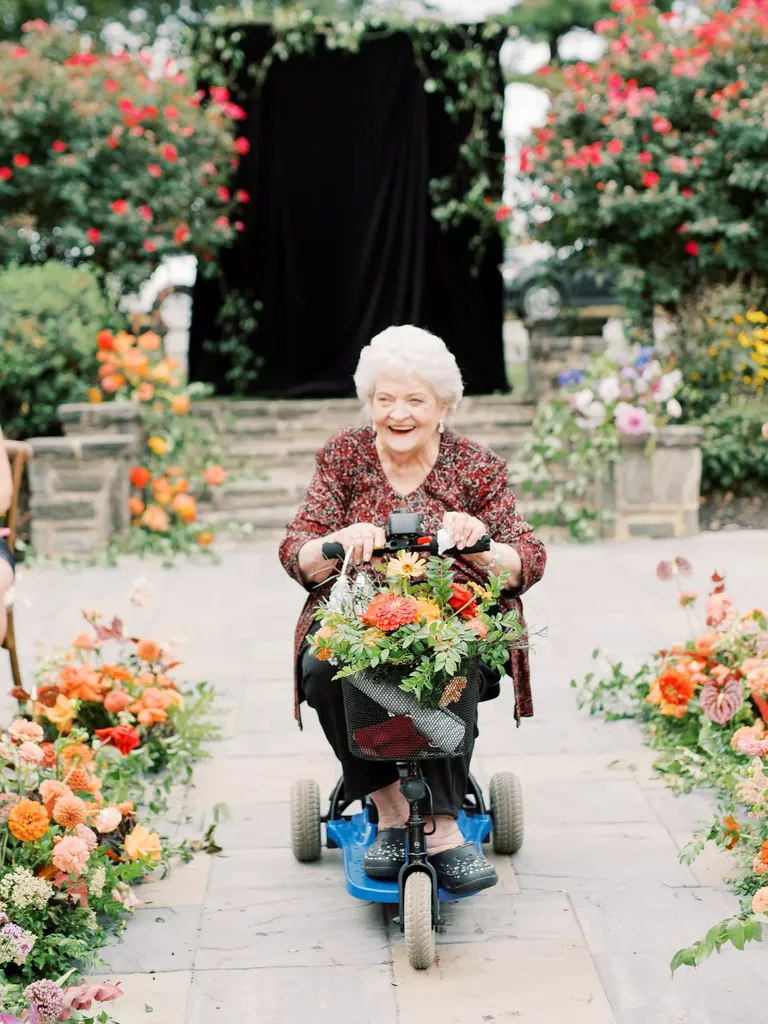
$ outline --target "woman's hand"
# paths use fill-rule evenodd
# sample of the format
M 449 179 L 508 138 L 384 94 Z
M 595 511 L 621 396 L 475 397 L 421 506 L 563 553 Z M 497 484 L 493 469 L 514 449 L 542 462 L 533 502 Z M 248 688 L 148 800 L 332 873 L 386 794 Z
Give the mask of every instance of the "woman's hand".
M 336 541 L 344 547 L 345 553 L 352 548 L 352 560 L 355 565 L 371 561 L 374 548 L 382 548 L 386 542 L 386 536 L 383 529 L 370 523 L 355 523 L 323 539 L 327 541 Z
M 488 529 L 482 521 L 465 513 L 459 512 L 446 512 L 443 519 L 443 528 L 450 532 L 454 539 L 456 548 L 462 550 L 467 547 L 472 547 L 484 536 L 488 534 Z M 478 554 L 464 555 L 466 559 L 484 564 L 492 561 L 492 555 L 489 551 Z

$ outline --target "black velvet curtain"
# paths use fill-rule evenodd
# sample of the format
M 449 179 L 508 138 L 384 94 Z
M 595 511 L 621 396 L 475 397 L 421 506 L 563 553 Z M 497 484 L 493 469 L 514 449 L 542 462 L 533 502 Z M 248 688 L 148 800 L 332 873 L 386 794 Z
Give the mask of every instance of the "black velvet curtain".
M 445 230 L 432 217 L 428 180 L 454 173 L 461 164 L 458 151 L 470 124 L 466 117 L 455 123 L 445 112 L 442 94 L 426 94 L 408 35 L 399 33 L 364 42 L 358 54 L 327 50 L 274 62 L 262 90 L 249 100 L 234 96 L 249 113 L 241 131 L 252 143 L 233 184 L 251 193 L 245 229 L 234 246 L 222 255 L 223 282 L 199 275 L 194 294 L 189 361 L 191 378 L 213 383 L 226 393 L 226 356 L 204 340 L 220 341 L 216 320 L 224 290 L 235 287 L 263 305 L 250 344 L 262 363 L 253 394 L 283 397 L 327 397 L 353 394 L 352 376 L 361 348 L 379 331 L 393 324 L 415 323 L 441 336 L 459 361 L 470 394 L 506 389 L 503 349 L 502 241 L 495 235 L 489 240 L 479 271 L 473 274 L 472 223 Z M 486 160 L 494 198 L 500 195 L 504 173 L 500 124 L 490 124 L 494 155 Z M 243 33 L 246 65 L 262 56 L 271 44 L 270 28 L 256 25 Z M 486 42 L 498 67 L 499 39 Z

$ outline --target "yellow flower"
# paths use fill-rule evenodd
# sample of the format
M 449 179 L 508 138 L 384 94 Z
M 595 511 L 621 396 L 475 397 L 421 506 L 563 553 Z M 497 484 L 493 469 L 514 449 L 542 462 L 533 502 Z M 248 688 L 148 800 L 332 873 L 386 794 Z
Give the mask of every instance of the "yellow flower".
M 426 571 L 426 561 L 421 557 L 412 553 L 401 551 L 394 557 L 389 560 L 387 568 L 387 576 L 405 578 L 418 578 L 424 576 Z
M 750 338 L 744 332 L 740 332 L 738 336 L 738 340 L 741 345 L 746 348 L 750 348 L 752 343 Z
M 748 311 L 745 318 L 751 323 L 768 323 L 768 317 L 763 311 Z
M 93 387 L 88 390 L 88 399 L 90 403 L 95 404 L 101 403 L 103 401 L 103 397 L 101 391 L 97 387 Z
M 427 622 L 436 621 L 440 618 L 440 609 L 436 602 L 427 598 L 419 598 L 417 602 L 419 617 Z
M 157 436 L 153 436 L 148 441 L 148 446 L 155 455 L 163 455 L 167 453 L 169 449 L 168 443 L 163 437 Z
M 738 314 L 734 316 L 734 322 L 740 325 L 744 323 L 744 316 L 740 314 Z
M 48 720 L 53 723 L 60 732 L 67 734 L 71 730 L 75 715 L 75 707 L 74 702 L 62 694 L 59 694 L 55 705 L 50 708 L 43 708 L 43 713 Z
M 154 861 L 161 860 L 162 852 L 159 835 L 153 832 L 149 832 L 144 826 L 137 824 L 131 833 L 124 838 L 124 849 L 130 860 L 134 861 L 148 856 Z
M 479 598 L 487 600 L 494 600 L 493 595 L 490 590 L 484 588 L 475 582 L 469 580 L 468 585 L 475 593 Z

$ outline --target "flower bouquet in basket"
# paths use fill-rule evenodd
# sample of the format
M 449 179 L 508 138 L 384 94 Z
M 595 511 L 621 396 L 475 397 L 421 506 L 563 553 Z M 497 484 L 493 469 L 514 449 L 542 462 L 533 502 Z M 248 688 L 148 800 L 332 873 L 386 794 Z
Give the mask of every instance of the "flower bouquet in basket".
M 312 655 L 340 666 L 335 678 L 344 680 L 345 707 L 352 751 L 363 756 L 382 756 L 382 750 L 402 756 L 440 756 L 462 753 L 469 720 L 473 723 L 481 663 L 502 671 L 512 648 L 525 646 L 527 641 L 517 611 L 499 612 L 498 605 L 505 577 L 491 576 L 486 585 L 455 583 L 452 560 L 400 551 L 381 567 L 386 575 L 383 585 L 375 586 L 367 575 L 359 574 L 353 581 L 343 574 L 337 581 L 327 603 L 317 612 L 322 626 L 309 638 Z M 371 711 L 365 723 L 365 698 Z

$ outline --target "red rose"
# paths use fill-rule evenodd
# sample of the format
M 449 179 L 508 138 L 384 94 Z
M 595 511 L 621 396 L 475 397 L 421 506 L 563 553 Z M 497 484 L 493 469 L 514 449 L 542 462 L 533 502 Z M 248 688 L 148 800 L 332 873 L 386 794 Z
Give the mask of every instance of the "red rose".
M 245 224 L 239 220 L 234 222 L 234 227 L 236 231 L 241 232 L 245 229 Z
M 147 469 L 143 467 L 133 467 L 130 472 L 129 477 L 131 484 L 138 489 L 142 489 L 149 483 L 152 478 L 151 472 Z
M 476 617 L 477 613 L 477 607 L 475 603 L 473 592 L 467 586 L 460 584 L 452 584 L 452 595 L 447 604 L 456 611 L 460 612 L 463 618 L 472 619 Z
M 109 92 L 113 92 L 117 91 L 119 87 L 119 83 L 113 79 L 109 78 L 104 81 L 103 85 L 105 90 Z
M 713 108 L 710 113 L 710 117 L 715 120 L 719 120 L 723 112 L 718 108 Z
M 179 115 L 179 111 L 177 107 L 172 105 L 164 107 L 164 114 L 167 118 L 172 119 L 176 119 Z
M 149 174 L 153 177 L 158 177 L 162 175 L 162 170 L 160 166 L 156 164 L 150 164 L 147 168 Z
M 647 165 L 651 163 L 653 159 L 652 154 L 647 151 L 641 151 L 638 156 L 638 160 L 641 165 Z
M 621 153 L 623 148 L 623 141 L 619 139 L 613 139 L 608 142 L 606 149 L 609 153 L 613 155 L 617 155 Z
M 217 195 L 220 200 L 226 202 L 230 200 L 230 192 L 228 188 L 224 186 L 220 186 L 217 190 Z
M 67 145 L 61 140 L 56 139 L 52 144 L 52 148 L 55 152 L 60 153 L 64 153 L 67 149 Z
M 177 227 L 174 233 L 174 241 L 178 244 L 182 244 L 189 236 L 189 228 L 185 223 Z
M 0 169 L 0 180 L 7 181 L 11 179 L 13 175 L 13 171 L 8 166 L 2 166 Z
M 114 727 L 99 729 L 95 730 L 95 734 L 104 745 L 114 745 L 121 753 L 124 756 L 140 745 L 141 741 L 138 732 L 133 726 L 125 725 L 119 725 Z
M 229 227 L 229 221 L 227 217 L 223 215 L 220 216 L 215 219 L 215 226 L 216 226 L 222 229 L 225 229 Z
M 128 210 L 128 204 L 126 200 L 122 199 L 118 199 L 111 204 L 111 208 L 114 213 L 120 215 L 125 214 Z
M 642 177 L 642 184 L 648 188 L 652 188 L 659 184 L 660 176 L 656 171 L 648 171 Z
M 681 190 L 681 194 L 685 199 L 691 198 L 693 194 L 691 189 L 689 188 L 685 188 Z
M 163 158 L 172 163 L 178 161 L 178 156 L 176 148 L 173 144 L 167 142 L 161 149 L 161 154 Z
M 114 349 L 114 339 L 111 331 L 104 329 L 97 334 L 96 340 L 98 348 L 103 351 L 109 351 Z M 88 229 L 91 230 L 96 231 L 99 229 Z
M 95 245 L 100 241 L 101 235 L 101 231 L 97 228 L 91 227 L 86 230 L 86 235 L 89 241 L 90 242 Z
M 242 155 L 249 153 L 251 147 L 249 141 L 244 137 L 238 137 L 234 143 L 234 148 L 236 152 Z
M 212 86 L 209 91 L 214 102 L 221 104 L 226 103 L 229 99 L 229 90 L 223 87 L 216 86 Z
M 694 241 L 690 241 L 686 243 L 685 250 L 688 255 L 695 256 L 699 255 L 700 251 L 699 245 Z
M 237 202 L 244 203 L 249 203 L 251 198 L 249 193 L 243 189 L 238 189 L 235 195 Z
M 148 205 L 143 205 L 139 207 L 139 212 L 142 218 L 146 221 L 150 221 L 153 219 L 153 215 L 151 209 Z
M 152 253 L 156 251 L 157 248 L 154 242 L 149 239 L 145 239 L 143 243 L 143 247 L 144 251 Z
M 107 136 L 106 143 L 108 147 L 114 149 L 119 146 L 119 139 L 115 135 L 111 134 Z
M 30 165 L 30 158 L 25 154 L 15 154 L 13 157 L 13 164 L 18 168 L 24 168 Z
M 661 116 L 654 117 L 652 124 L 652 130 L 660 134 L 665 135 L 671 131 L 672 125 L 667 119 Z

